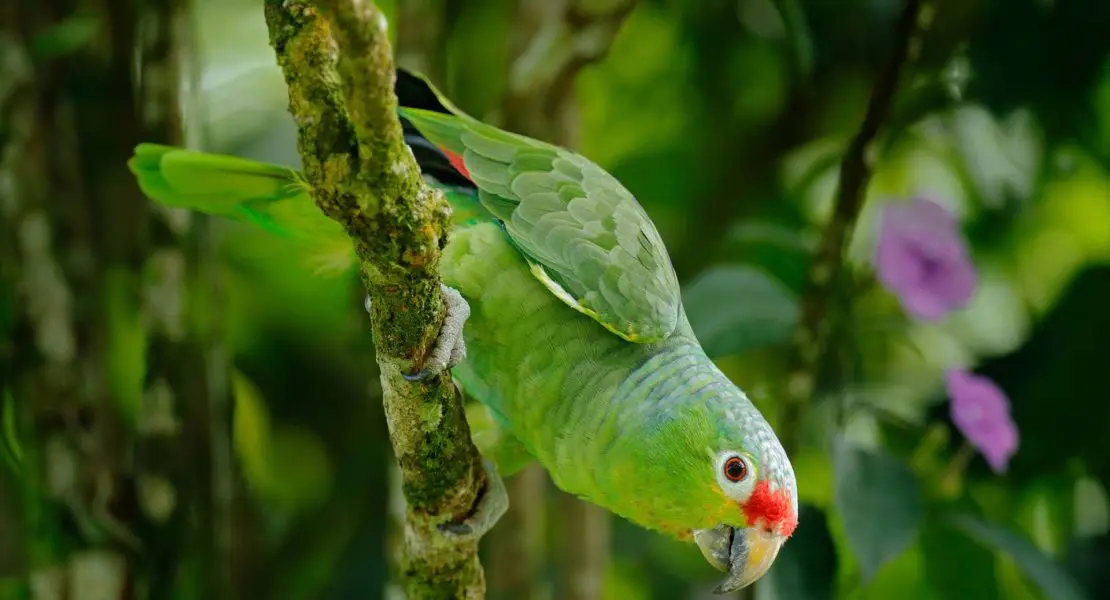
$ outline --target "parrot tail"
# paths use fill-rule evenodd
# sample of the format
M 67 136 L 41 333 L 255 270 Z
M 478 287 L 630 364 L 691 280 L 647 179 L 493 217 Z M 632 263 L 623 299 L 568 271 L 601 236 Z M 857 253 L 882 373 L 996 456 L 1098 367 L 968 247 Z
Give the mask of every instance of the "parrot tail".
M 323 214 L 312 202 L 308 184 L 300 172 L 292 168 L 226 155 L 207 153 L 158 144 L 140 143 L 127 165 L 145 196 L 166 206 L 191 210 L 253 224 L 296 242 L 319 272 L 338 274 L 354 267 L 356 259 L 351 243 L 340 225 Z M 462 114 L 422 76 L 398 69 L 395 91 L 399 100 L 404 137 L 428 183 L 442 190 L 453 207 L 455 225 L 487 220 L 491 217 L 478 201 L 476 187 L 470 179 L 461 157 L 432 143 L 402 114 L 406 108 L 416 108 L 448 114 Z

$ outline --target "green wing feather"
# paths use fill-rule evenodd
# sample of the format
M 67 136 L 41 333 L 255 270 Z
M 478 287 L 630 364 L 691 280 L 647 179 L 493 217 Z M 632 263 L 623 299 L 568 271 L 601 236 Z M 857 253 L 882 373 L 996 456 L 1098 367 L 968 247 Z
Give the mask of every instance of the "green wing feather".
M 298 171 L 289 168 L 231 156 L 199 152 L 168 146 L 144 143 L 138 146 L 128 164 L 142 192 L 152 199 L 167 206 L 187 209 L 255 224 L 291 240 L 300 245 L 313 265 L 322 273 L 338 274 L 353 267 L 356 259 L 352 244 L 340 225 L 323 214 L 312 201 L 306 184 Z
M 608 173 L 584 157 L 549 144 L 494 128 L 459 112 L 453 115 L 404 107 L 400 111 L 429 141 L 461 156 L 473 182 L 479 189 L 479 200 L 486 209 L 503 222 L 507 234 L 530 263 L 534 276 L 566 304 L 589 316 L 620 337 L 633 342 L 649 343 L 667 338 L 677 327 L 681 298 L 680 289 L 666 249 L 654 225 L 630 192 Z M 444 106 L 456 110 L 441 96 Z

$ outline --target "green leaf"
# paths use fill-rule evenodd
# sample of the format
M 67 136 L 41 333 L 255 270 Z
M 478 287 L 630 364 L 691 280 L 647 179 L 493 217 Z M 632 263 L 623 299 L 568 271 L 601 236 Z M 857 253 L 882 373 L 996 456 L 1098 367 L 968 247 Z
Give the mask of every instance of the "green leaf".
M 23 452 L 19 437 L 17 418 L 14 399 L 8 389 L 0 389 L 0 443 L 0 452 L 15 474 L 20 473 L 23 457 Z
M 949 514 L 946 519 L 952 526 L 983 545 L 1001 552 L 1011 557 L 1021 570 L 1042 589 L 1050 600 L 1087 600 L 1086 596 L 1075 580 L 1056 562 L 1041 552 L 1026 538 L 1002 526 L 988 522 L 967 514 Z
M 834 541 L 828 527 L 826 514 L 821 509 L 809 504 L 802 504 L 799 508 L 798 527 L 791 539 L 784 545 L 777 559 L 760 584 L 760 600 L 829 600 L 833 599 L 838 562 Z
M 129 423 L 134 423 L 139 412 L 147 369 L 147 333 L 139 300 L 132 292 L 141 284 L 135 273 L 120 267 L 108 267 L 102 276 L 105 308 L 104 318 L 107 328 L 105 344 L 105 374 L 115 406 Z M 150 282 L 159 281 L 157 270 L 168 267 L 159 261 L 151 259 L 144 267 L 144 278 Z
M 994 554 L 945 522 L 933 520 L 922 529 L 921 542 L 924 558 L 924 572 L 930 588 L 938 593 L 940 598 L 975 598 L 981 600 L 999 598 L 999 586 Z
M 710 357 L 717 357 L 742 353 L 787 341 L 792 333 L 799 314 L 798 303 L 785 286 L 759 269 L 742 265 L 713 266 L 700 274 L 684 291 L 683 302 L 695 334 Z
M 333 482 L 333 469 L 322 440 L 307 428 L 273 422 L 262 393 L 248 377 L 236 369 L 232 374 L 235 407 L 232 425 L 234 447 L 244 474 L 252 489 L 264 500 L 282 508 L 298 509 L 318 504 L 324 500 Z
M 917 536 L 922 522 L 923 506 L 920 486 L 916 478 L 905 465 L 889 456 L 854 446 L 843 438 L 837 438 L 834 449 L 835 489 L 835 503 L 842 516 L 848 544 L 858 559 L 864 580 L 871 580 L 882 566 L 906 550 Z
M 234 401 L 232 424 L 233 445 L 245 477 L 251 486 L 257 489 L 265 489 L 273 486 L 272 475 L 269 465 L 272 442 L 272 426 L 270 417 L 261 392 L 251 380 L 236 369 L 232 374 L 232 385 Z

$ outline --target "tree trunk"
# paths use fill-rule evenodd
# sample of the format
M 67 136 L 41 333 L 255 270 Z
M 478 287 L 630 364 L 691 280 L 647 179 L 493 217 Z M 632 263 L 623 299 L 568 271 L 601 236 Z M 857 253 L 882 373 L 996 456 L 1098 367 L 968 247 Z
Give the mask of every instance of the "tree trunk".
M 182 49 L 189 28 L 184 0 L 114 0 L 98 3 L 95 13 L 78 12 L 76 3 L 19 0 L 0 6 L 0 251 L 0 296 L 11 298 L 3 338 L 1 383 L 13 402 L 20 461 L 21 509 L 29 536 L 24 552 L 32 598 L 99 598 L 166 597 L 176 579 L 186 540 L 208 549 L 212 544 L 210 395 L 203 344 L 188 328 L 186 288 L 196 275 L 197 253 L 190 216 L 153 209 L 135 184 L 126 164 L 139 141 L 183 144 L 179 105 Z M 230 598 L 230 586 L 215 575 L 220 561 L 203 562 L 198 589 L 202 597 Z M 196 531 L 186 528 L 186 510 L 200 518 Z

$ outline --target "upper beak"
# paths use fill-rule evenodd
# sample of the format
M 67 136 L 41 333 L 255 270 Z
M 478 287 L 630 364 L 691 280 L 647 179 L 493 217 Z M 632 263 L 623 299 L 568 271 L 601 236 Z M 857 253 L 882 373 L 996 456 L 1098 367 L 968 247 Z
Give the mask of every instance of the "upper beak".
M 708 562 L 720 571 L 727 571 L 727 578 L 713 591 L 718 594 L 730 593 L 750 585 L 762 577 L 774 562 L 785 538 L 760 528 L 735 529 L 724 524 L 712 529 L 695 530 L 693 534 L 696 542 Z

